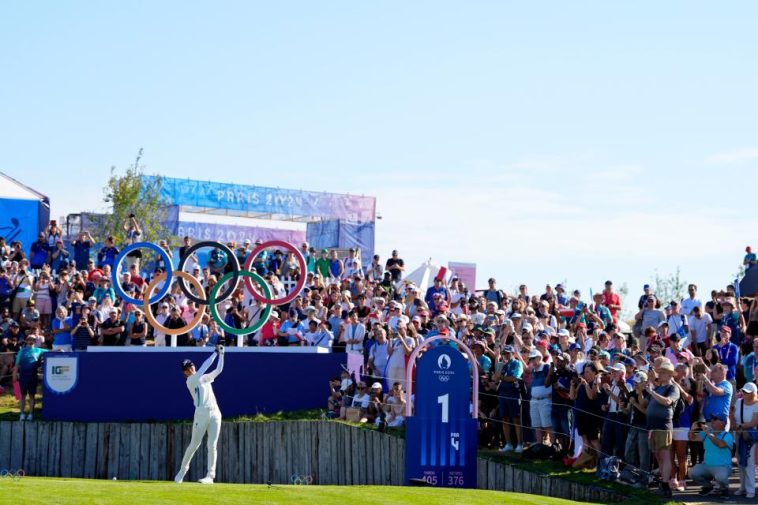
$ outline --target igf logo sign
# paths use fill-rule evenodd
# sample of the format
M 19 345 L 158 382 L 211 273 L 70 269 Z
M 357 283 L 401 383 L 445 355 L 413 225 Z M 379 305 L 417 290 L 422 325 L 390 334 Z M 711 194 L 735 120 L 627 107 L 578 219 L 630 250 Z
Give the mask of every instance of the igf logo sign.
M 60 366 L 53 366 L 51 367 L 51 371 L 53 375 L 62 375 L 69 372 L 71 367 L 67 366 L 63 366 L 59 365 Z

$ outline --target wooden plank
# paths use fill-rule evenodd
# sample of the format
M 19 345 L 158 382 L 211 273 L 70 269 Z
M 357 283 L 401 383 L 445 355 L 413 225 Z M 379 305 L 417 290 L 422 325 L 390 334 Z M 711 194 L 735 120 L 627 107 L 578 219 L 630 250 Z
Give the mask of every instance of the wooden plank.
M 73 430 L 72 461 L 72 477 L 78 478 L 82 478 L 84 474 L 84 454 L 88 449 L 86 446 L 86 423 L 74 423 Z
M 47 476 L 47 469 L 48 453 L 50 446 L 50 433 L 52 429 L 52 423 L 46 422 L 37 422 L 37 431 L 38 429 L 36 446 L 34 449 L 37 455 L 37 475 L 42 476 Z
M 59 477 L 61 474 L 61 443 L 62 423 L 58 422 L 51 423 L 48 438 L 48 453 L 46 463 L 46 475 L 50 477 Z
M 309 425 L 309 433 L 311 449 L 310 450 L 310 464 L 314 477 L 314 484 L 321 484 L 321 477 L 319 465 L 318 450 L 319 443 L 318 434 L 318 428 L 319 422 L 311 422 Z M 344 461 L 340 461 L 340 465 L 344 467 Z
M 173 424 L 171 429 L 173 433 L 173 464 L 170 473 L 175 477 L 178 472 L 179 472 L 184 452 L 186 448 L 183 444 L 182 437 L 182 426 L 179 424 Z M 171 478 L 170 474 L 169 478 Z
M 139 449 L 138 476 L 139 480 L 148 480 L 149 478 L 151 451 L 150 443 L 151 441 L 151 429 L 152 425 L 147 423 L 139 424 Z
M 0 468 L 10 468 L 11 452 L 11 437 L 13 422 L 9 421 L 0 421 Z
M 22 464 L 22 468 L 26 471 L 27 475 L 38 476 L 38 471 L 37 464 L 38 460 L 37 453 L 37 435 L 39 427 L 39 423 L 26 423 L 27 425 L 24 430 L 24 451 Z
M 105 478 L 110 479 L 119 475 L 120 447 L 120 433 L 119 426 L 114 423 L 108 423 L 106 426 L 108 442 L 108 448 L 106 474 Z
M 381 463 L 379 460 L 384 458 L 373 456 L 378 456 L 378 454 L 373 452 L 373 447 L 376 433 L 368 430 L 359 430 L 359 433 L 363 435 L 361 438 L 366 456 L 363 462 L 363 466 L 365 474 L 364 480 L 364 484 L 370 485 L 374 485 L 374 467 L 375 463 Z
M 108 443 L 106 435 L 106 429 L 107 425 L 104 423 L 93 423 L 95 435 L 97 442 L 97 449 L 95 458 L 94 473 L 93 477 L 96 478 L 102 479 L 106 478 L 106 471 Z
M 317 453 L 319 477 L 319 484 L 324 485 L 328 485 L 335 484 L 331 481 L 330 474 L 332 465 L 328 453 L 328 424 L 325 422 L 319 422 L 317 428 Z M 345 464 L 349 464 L 346 460 Z
M 149 433 L 150 443 L 150 454 L 148 462 L 146 464 L 148 467 L 147 478 L 150 480 L 165 480 L 164 476 L 167 459 L 167 424 L 160 423 L 152 425 Z
M 60 475 L 63 477 L 72 477 L 72 461 L 73 457 L 74 429 L 73 423 L 69 422 L 63 422 L 61 429 L 61 442 L 60 465 Z
M 245 422 L 240 425 L 239 439 L 242 465 L 242 483 L 256 483 L 253 476 L 254 468 L 254 445 L 252 440 L 253 432 L 252 423 L 248 422 Z
M 23 461 L 24 428 L 25 423 L 20 421 L 13 421 L 11 431 L 11 448 L 9 469 L 14 470 L 22 469 Z
M 130 472 L 130 461 L 131 445 L 130 440 L 131 432 L 129 424 L 122 423 L 118 425 L 119 435 L 119 456 L 118 479 L 121 480 L 128 480 Z
M 88 423 L 83 425 L 85 430 L 84 443 L 85 446 L 83 458 L 83 478 L 95 478 L 96 474 L 96 465 L 98 454 L 98 424 L 94 423 Z

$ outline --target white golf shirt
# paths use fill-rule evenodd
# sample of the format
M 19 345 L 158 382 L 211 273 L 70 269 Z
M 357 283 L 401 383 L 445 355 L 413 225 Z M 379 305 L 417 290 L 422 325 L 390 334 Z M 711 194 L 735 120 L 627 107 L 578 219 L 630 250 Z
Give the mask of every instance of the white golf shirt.
M 214 371 L 206 374 L 205 373 L 216 358 L 215 351 L 202 365 L 196 373 L 186 379 L 186 383 L 192 397 L 196 409 L 203 408 L 210 410 L 218 409 L 217 402 L 212 388 L 212 384 L 215 378 L 223 371 L 224 357 L 223 351 L 220 355 L 219 363 Z

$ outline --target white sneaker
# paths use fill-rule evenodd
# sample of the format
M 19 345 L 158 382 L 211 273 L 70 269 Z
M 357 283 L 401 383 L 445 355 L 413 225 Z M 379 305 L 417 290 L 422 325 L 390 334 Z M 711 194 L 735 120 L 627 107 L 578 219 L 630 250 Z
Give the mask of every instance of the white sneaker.
M 507 443 L 504 447 L 500 449 L 500 452 L 510 452 L 514 450 L 514 449 L 512 445 L 513 444 Z
M 522 444 L 518 444 L 515 449 L 515 453 L 518 454 L 524 453 L 523 452 L 524 449 Z
M 733 496 L 744 496 L 746 495 L 746 491 L 744 489 L 740 489 L 735 492 L 734 492 Z
M 27 421 L 32 421 L 33 419 L 32 415 L 33 414 L 29 413 L 26 418 Z
M 206 476 L 198 481 L 199 483 L 204 484 L 212 484 L 214 483 L 214 479 L 212 477 Z
M 19 417 L 20 422 L 21 421 L 25 421 L 26 419 L 26 415 L 23 413 L 21 413 Z

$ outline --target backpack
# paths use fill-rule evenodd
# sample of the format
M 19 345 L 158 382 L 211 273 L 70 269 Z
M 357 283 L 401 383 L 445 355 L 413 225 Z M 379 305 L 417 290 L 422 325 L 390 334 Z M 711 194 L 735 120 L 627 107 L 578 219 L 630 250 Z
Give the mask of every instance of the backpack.
M 609 456 L 601 458 L 597 468 L 597 478 L 600 480 L 614 482 L 619 480 L 620 472 L 620 466 L 621 462 L 619 458 L 615 456 Z
M 536 443 L 528 447 L 522 454 L 523 458 L 530 460 L 546 460 L 555 458 L 559 450 L 554 446 L 548 446 L 540 443 Z

